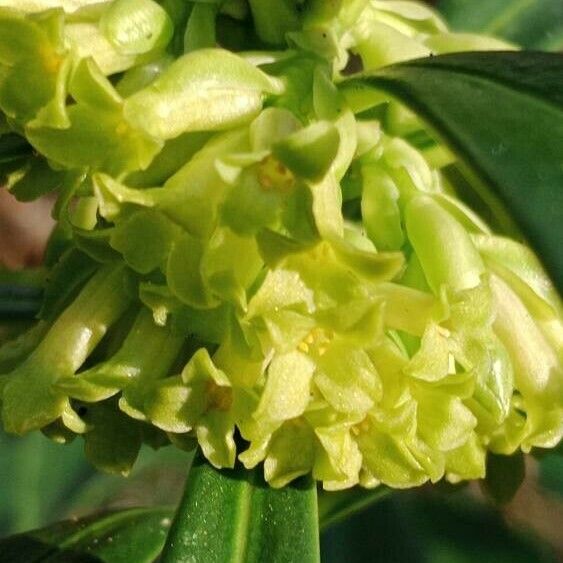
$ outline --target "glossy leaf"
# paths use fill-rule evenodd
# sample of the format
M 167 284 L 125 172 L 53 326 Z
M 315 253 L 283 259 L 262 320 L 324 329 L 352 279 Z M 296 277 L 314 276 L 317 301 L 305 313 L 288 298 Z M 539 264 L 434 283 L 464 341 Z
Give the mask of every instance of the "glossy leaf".
M 241 469 L 218 471 L 199 457 L 194 463 L 189 475 L 185 494 L 175 518 L 162 557 L 163 563 L 180 563 L 192 561 L 205 561 L 209 563 L 258 563 L 264 561 L 275 563 L 306 563 L 319 561 L 318 533 L 316 489 L 312 481 L 303 479 L 281 489 L 274 489 L 267 486 L 257 470 L 250 471 Z
M 556 227 L 563 223 L 563 168 L 560 163 L 563 149 L 563 58 L 551 53 L 467 53 L 434 57 L 391 66 L 369 75 L 348 80 L 343 87 L 350 93 L 361 94 L 377 89 L 386 91 L 406 104 L 427 122 L 480 180 L 490 189 L 488 200 L 500 201 L 507 208 L 539 254 L 559 289 L 563 289 L 563 255 L 560 251 L 560 229 Z
M 79 520 L 72 520 L 59 523 L 50 527 L 9 537 L 0 541 L 0 563 L 59 563 L 77 561 L 87 562 L 128 563 L 152 563 L 162 549 L 171 520 L 172 510 L 168 508 L 136 508 L 92 516 Z
M 505 38 L 527 48 L 557 51 L 563 47 L 563 3 L 559 0 L 439 0 L 438 8 L 455 31 L 482 33 L 499 37 Z

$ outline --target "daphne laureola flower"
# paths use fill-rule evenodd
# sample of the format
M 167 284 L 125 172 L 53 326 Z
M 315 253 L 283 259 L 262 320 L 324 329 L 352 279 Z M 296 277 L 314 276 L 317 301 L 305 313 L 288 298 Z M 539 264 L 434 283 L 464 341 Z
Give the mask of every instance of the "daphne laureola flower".
M 494 232 L 460 200 L 444 169 L 455 157 L 429 137 L 417 117 L 382 93 L 359 96 L 340 87 L 343 75 L 416 57 L 468 49 L 513 48 L 494 39 L 450 32 L 434 11 L 418 3 L 389 0 L 314 2 L 275 23 L 265 18 L 269 3 L 238 1 L 196 4 L 190 12 L 183 1 L 113 0 L 93 4 L 60 0 L 51 2 L 0 2 L 0 133 L 7 138 L 22 137 L 31 152 L 7 172 L 8 185 L 16 195 L 33 186 L 37 195 L 57 187 L 60 193 L 45 304 L 35 329 L 0 349 L 0 394 L 4 429 L 20 434 L 38 429 L 62 443 L 82 434 L 89 459 L 100 468 L 127 473 L 142 443 L 190 448 L 197 444 L 215 467 L 232 467 L 238 458 L 248 469 L 263 463 L 266 481 L 277 488 L 310 471 L 328 490 L 384 484 L 403 489 L 444 478 L 452 482 L 484 477 L 487 452 L 506 454 L 556 446 L 563 432 L 561 300 L 531 250 Z M 216 47 L 220 26 L 199 26 L 228 17 L 233 25 L 251 13 L 260 39 L 274 48 L 260 52 Z

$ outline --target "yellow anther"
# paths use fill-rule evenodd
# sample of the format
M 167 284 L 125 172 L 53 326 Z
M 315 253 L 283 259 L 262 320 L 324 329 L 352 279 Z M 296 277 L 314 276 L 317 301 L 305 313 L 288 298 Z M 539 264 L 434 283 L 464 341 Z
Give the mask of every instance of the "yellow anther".
M 446 338 L 450 337 L 451 333 L 448 329 L 439 325 L 437 327 L 437 332 L 442 336 Z
M 226 411 L 231 408 L 233 400 L 232 390 L 230 387 L 220 386 L 213 381 L 208 381 L 206 388 L 208 401 L 207 406 L 209 410 L 213 409 L 222 411 Z
M 328 345 L 334 336 L 334 332 L 318 327 L 312 329 L 298 345 L 297 348 L 301 351 L 307 353 L 314 353 L 322 357 L 328 350 Z
M 368 433 L 371 427 L 371 424 L 367 416 L 361 422 L 353 427 L 352 428 L 352 433 L 356 436 L 360 435 L 362 433 Z
M 450 352 L 448 355 L 448 374 L 455 374 L 456 372 L 456 365 L 455 358 Z
M 295 178 L 291 171 L 272 155 L 269 155 L 260 162 L 258 166 L 258 179 L 262 187 L 268 191 L 273 191 L 286 192 L 291 190 L 295 184 Z

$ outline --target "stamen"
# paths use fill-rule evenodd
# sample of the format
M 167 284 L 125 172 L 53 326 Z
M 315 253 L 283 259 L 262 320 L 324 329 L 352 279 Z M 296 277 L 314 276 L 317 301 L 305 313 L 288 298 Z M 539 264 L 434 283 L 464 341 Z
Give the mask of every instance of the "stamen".
M 295 178 L 292 172 L 276 158 L 270 155 L 261 161 L 258 167 L 258 180 L 265 191 L 289 192 L 295 185 Z
M 231 408 L 233 400 L 232 390 L 230 387 L 220 386 L 213 381 L 209 381 L 206 388 L 208 400 L 208 410 L 213 409 L 223 411 L 227 411 Z

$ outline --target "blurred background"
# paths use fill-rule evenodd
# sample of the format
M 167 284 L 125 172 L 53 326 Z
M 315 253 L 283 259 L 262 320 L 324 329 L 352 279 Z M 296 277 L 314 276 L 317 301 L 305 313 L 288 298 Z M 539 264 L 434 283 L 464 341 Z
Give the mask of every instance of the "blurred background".
M 469 562 L 522 563 L 563 561 L 563 450 L 556 451 L 537 459 L 528 456 L 522 485 L 513 500 L 501 506 L 486 496 L 478 482 L 459 488 L 438 486 L 393 493 L 358 515 L 324 530 L 322 538 L 323 562 L 446 563 Z M 7 436 L 0 431 L 0 537 L 42 526 L 67 517 L 84 515 L 100 508 L 163 504 L 174 505 L 179 499 L 191 456 L 174 448 L 165 448 L 156 452 L 146 448 L 142 450 L 136 467 L 128 478 L 99 474 L 85 462 L 80 439 L 64 446 L 54 444 L 38 432 L 22 438 Z M 457 31 L 485 32 L 512 40 L 526 47 L 563 51 L 563 0 L 442 0 L 435 3 Z M 15 271 L 40 268 L 45 242 L 53 226 L 49 213 L 54 201 L 48 198 L 32 203 L 19 203 L 4 189 L 0 187 L 0 284 Z M 0 314 L 0 341 L 31 324 L 24 311 L 17 321 L 3 322 Z M 0 294 L 0 313 L 4 296 Z

